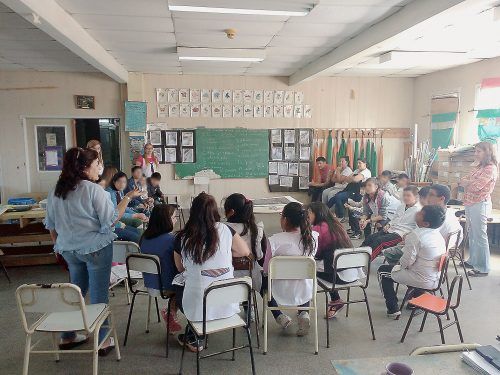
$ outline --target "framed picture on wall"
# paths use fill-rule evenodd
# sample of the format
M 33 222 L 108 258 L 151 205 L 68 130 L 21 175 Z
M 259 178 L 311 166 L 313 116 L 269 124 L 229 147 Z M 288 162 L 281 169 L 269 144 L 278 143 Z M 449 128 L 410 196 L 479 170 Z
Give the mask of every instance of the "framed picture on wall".
M 58 171 L 62 170 L 63 155 L 67 148 L 66 130 L 66 126 L 62 125 L 35 125 L 35 141 L 37 165 L 37 169 L 39 172 L 50 171 Z
M 204 103 L 209 103 L 211 100 L 211 90 L 209 89 L 201 89 L 201 102 Z
M 95 98 L 94 96 L 80 95 L 75 95 L 76 108 L 79 109 L 95 109 Z
M 233 90 L 223 90 L 223 103 L 228 104 L 232 103 L 233 98 L 232 91 Z
M 171 88 L 167 90 L 167 101 L 170 103 L 174 103 L 178 102 L 179 97 L 178 94 L 178 90 L 174 88 Z
M 189 102 L 189 89 L 179 89 L 178 94 L 179 92 L 179 102 L 181 103 L 185 103 Z

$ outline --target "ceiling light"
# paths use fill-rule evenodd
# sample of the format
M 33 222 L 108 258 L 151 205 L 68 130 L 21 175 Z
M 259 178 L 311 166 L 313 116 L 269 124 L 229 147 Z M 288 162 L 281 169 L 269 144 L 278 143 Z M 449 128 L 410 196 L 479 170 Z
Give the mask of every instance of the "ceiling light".
M 200 48 L 178 47 L 177 52 L 179 60 L 184 61 L 208 61 L 231 62 L 260 62 L 264 60 L 266 55 L 264 49 L 228 49 L 206 48 Z
M 179 56 L 179 60 L 194 61 L 215 61 L 238 62 L 260 62 L 264 60 L 263 58 L 255 57 L 225 57 L 205 56 Z
M 242 4 L 237 8 L 231 6 L 233 2 L 225 0 L 213 0 L 209 2 L 200 0 L 169 0 L 168 6 L 170 11 L 185 12 L 213 13 L 226 14 L 254 15 L 294 17 L 295 16 L 307 16 L 313 7 L 313 3 L 308 7 L 283 1 L 280 4 L 275 1 L 271 3 L 265 0 L 254 0 L 247 5 Z M 205 5 L 209 3 L 210 6 Z

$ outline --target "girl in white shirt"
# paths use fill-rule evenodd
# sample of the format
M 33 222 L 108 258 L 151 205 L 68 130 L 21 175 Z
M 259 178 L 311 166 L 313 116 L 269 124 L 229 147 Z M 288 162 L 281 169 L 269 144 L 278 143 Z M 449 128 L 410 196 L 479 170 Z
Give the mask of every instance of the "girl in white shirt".
M 313 231 L 310 224 L 307 212 L 299 202 L 291 202 L 286 205 L 281 214 L 280 224 L 283 232 L 274 235 L 269 238 L 267 249 L 264 262 L 264 272 L 267 273 L 270 259 L 275 256 L 314 256 L 318 247 L 318 233 Z M 277 280 L 273 282 L 273 293 L 271 301 L 268 306 L 275 307 L 279 305 L 306 307 L 312 298 L 313 288 L 312 280 Z M 298 327 L 297 335 L 302 336 L 308 333 L 310 325 L 310 319 L 307 311 L 301 311 L 298 316 Z M 276 322 L 285 329 L 290 326 L 292 318 L 278 310 L 271 310 Z
M 184 229 L 177 234 L 174 246 L 174 260 L 178 271 L 184 273 L 185 282 L 184 286 L 176 290 L 176 304 L 190 321 L 203 321 L 203 297 L 206 288 L 216 281 L 233 278 L 233 272 L 232 257 L 242 257 L 250 255 L 250 250 L 244 240 L 232 229 L 220 222 L 220 217 L 216 201 L 212 196 L 202 192 L 193 200 L 189 218 Z M 238 304 L 228 304 L 206 309 L 206 321 L 231 317 L 240 311 Z M 196 345 L 201 349 L 202 345 L 194 339 L 194 335 L 188 332 L 187 347 L 192 351 L 196 351 Z M 184 335 L 180 334 L 178 338 L 179 343 L 183 345 Z

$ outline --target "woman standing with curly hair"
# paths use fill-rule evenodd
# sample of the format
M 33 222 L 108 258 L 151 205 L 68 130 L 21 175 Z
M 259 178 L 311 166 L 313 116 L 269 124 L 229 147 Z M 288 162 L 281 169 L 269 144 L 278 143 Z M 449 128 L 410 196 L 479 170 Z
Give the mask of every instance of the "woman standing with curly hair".
M 115 209 L 107 192 L 99 185 L 94 182 L 98 180 L 99 172 L 99 162 L 98 153 L 94 150 L 78 148 L 72 148 L 65 153 L 63 164 L 63 168 L 54 191 L 49 193 L 47 203 L 47 215 L 45 221 L 45 227 L 50 231 L 54 244 L 54 251 L 62 255 L 68 265 L 71 282 L 80 287 L 83 297 L 89 290 L 91 304 L 108 303 L 108 289 L 113 251 L 112 243 L 116 236 L 113 231 L 113 226 L 123 214 L 130 199 L 138 195 L 137 191 L 130 192 Z M 86 342 L 87 338 L 74 332 L 65 332 L 59 345 L 60 349 L 70 349 Z M 111 337 L 100 351 L 100 355 L 106 355 L 115 346 Z M 100 344 L 107 332 L 107 328 L 101 328 L 99 335 Z

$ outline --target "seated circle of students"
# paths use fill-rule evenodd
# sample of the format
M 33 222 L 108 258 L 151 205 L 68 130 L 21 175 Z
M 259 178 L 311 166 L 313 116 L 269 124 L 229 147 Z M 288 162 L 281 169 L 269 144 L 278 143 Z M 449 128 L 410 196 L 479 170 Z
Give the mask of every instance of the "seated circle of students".
M 127 186 L 124 191 L 124 194 L 132 190 L 137 189 L 141 191 L 142 189 L 141 181 L 143 176 L 142 168 L 138 166 L 133 166 L 131 170 L 131 177 L 128 179 Z M 129 206 L 137 210 L 140 209 L 144 209 L 150 204 L 152 204 L 152 200 L 150 201 L 144 200 L 140 197 L 139 197 L 134 199 L 134 200 L 130 202 Z
M 315 256 L 318 245 L 318 233 L 312 230 L 309 220 L 307 212 L 299 202 L 291 202 L 286 205 L 281 213 L 280 224 L 283 231 L 268 238 L 268 247 L 265 255 L 264 266 L 264 273 L 267 274 L 271 258 L 277 256 Z M 308 307 L 312 298 L 313 288 L 312 280 L 274 280 L 272 288 L 272 296 L 269 306 L 276 307 L 279 305 L 290 306 Z M 300 337 L 308 334 L 310 326 L 310 319 L 308 311 L 301 311 L 298 315 L 298 329 L 296 333 Z M 273 316 L 278 324 L 284 329 L 288 328 L 292 324 L 292 319 L 287 315 L 278 310 L 271 310 Z
M 100 186 L 95 183 L 99 176 L 99 168 L 98 153 L 94 150 L 78 148 L 71 148 L 64 155 L 62 170 L 54 190 L 48 193 L 46 217 L 44 222 L 46 229 L 50 231 L 51 237 L 54 243 L 54 251 L 62 256 L 68 265 L 71 283 L 80 287 L 84 298 L 88 291 L 90 295 L 90 304 L 109 303 L 109 293 L 108 289 L 111 270 L 113 251 L 112 241 L 117 237 L 113 232 L 113 223 L 122 216 L 129 201 L 137 195 L 137 191 L 129 192 L 115 208 L 111 202 L 109 195 Z M 72 349 L 87 342 L 88 338 L 82 334 L 74 332 L 66 332 L 62 334 L 59 349 L 64 350 Z M 114 347 L 113 339 L 109 338 L 99 351 L 99 355 L 107 355 Z M 99 343 L 106 337 L 108 330 L 105 322 L 99 332 Z
M 400 200 L 402 199 L 402 195 L 405 188 L 410 185 L 410 180 L 409 176 L 405 173 L 400 173 L 397 178 L 396 189 L 396 197 Z
M 452 209 L 448 209 L 446 205 L 450 199 L 451 194 L 450 190 L 447 186 L 439 184 L 435 184 L 430 186 L 430 190 L 428 196 L 428 205 L 437 205 L 441 207 L 445 212 L 445 219 L 442 225 L 439 229 L 442 236 L 446 240 L 452 232 L 459 231 L 460 237 L 459 246 L 463 238 L 463 231 L 458 218 L 456 217 L 454 212 Z M 456 235 L 450 238 L 449 243 L 449 247 L 454 247 L 456 243 Z
M 144 222 L 148 220 L 147 216 L 142 213 L 138 213 L 129 207 L 127 207 L 122 217 L 115 225 L 115 233 L 118 237 L 119 240 L 130 241 L 138 243 L 142 234 L 138 228 Z M 115 207 L 123 200 L 124 196 L 123 190 L 124 190 L 127 184 L 127 178 L 126 174 L 122 172 L 118 172 L 113 177 L 111 181 L 110 186 L 106 189 L 110 196 L 112 202 Z
M 428 204 L 428 195 L 430 191 L 430 186 L 425 186 L 421 188 L 418 193 L 419 195 L 419 202 L 422 207 Z
M 253 202 L 245 197 L 243 194 L 235 193 L 229 196 L 225 199 L 224 206 L 225 215 L 227 219 L 227 225 L 236 231 L 246 243 L 251 251 L 251 260 L 247 257 L 233 259 L 234 273 L 235 277 L 251 276 L 252 280 L 253 289 L 260 291 L 262 283 L 262 278 L 261 274 L 267 242 L 264 232 L 264 226 L 263 222 L 256 223 L 253 211 Z
M 221 222 L 217 204 L 213 196 L 202 192 L 193 200 L 188 221 L 183 229 L 177 233 L 174 248 L 174 260 L 178 271 L 183 273 L 184 287 L 175 286 L 176 301 L 177 307 L 182 311 L 188 320 L 198 322 L 203 321 L 203 298 L 205 290 L 210 284 L 216 281 L 229 279 L 234 277 L 233 271 L 232 258 L 249 256 L 251 252 L 245 241 L 234 230 Z M 231 317 L 240 311 L 238 304 L 228 304 L 208 307 L 206 311 L 206 321 Z M 200 342 L 196 342 L 195 336 L 191 331 L 186 338 L 186 346 L 190 351 L 202 350 L 203 346 Z M 184 338 L 184 333 L 178 336 L 179 343 L 183 346 Z
M 351 176 L 346 177 L 345 181 L 347 185 L 342 191 L 337 193 L 334 197 L 329 200 L 328 205 L 329 208 L 335 207 L 335 213 L 338 218 L 343 218 L 344 216 L 345 204 L 348 200 L 350 198 L 356 201 L 360 201 L 361 197 L 360 192 L 361 184 L 371 177 L 371 172 L 368 168 L 366 160 L 362 159 L 357 159 L 357 168 Z
M 397 193 L 396 187 L 390 180 L 392 176 L 392 172 L 388 170 L 384 170 L 378 177 L 380 184 L 380 188 L 390 195 L 391 196 L 396 196 L 399 200 L 399 197 Z
M 158 172 L 154 172 L 150 177 L 146 179 L 148 196 L 149 199 L 152 199 L 154 205 L 155 204 L 159 204 L 164 203 L 164 199 L 162 191 L 160 190 L 161 174 Z
M 309 189 L 308 193 L 311 197 L 312 202 L 320 201 L 322 196 L 323 190 L 327 188 L 331 185 L 331 181 L 332 171 L 330 167 L 327 163 L 326 157 L 321 156 L 316 159 L 316 165 L 319 171 L 318 180 L 309 183 Z
M 379 222 L 385 222 L 387 219 L 388 208 L 390 203 L 388 196 L 379 186 L 379 181 L 375 178 L 369 178 L 365 183 L 365 193 L 362 199 L 363 207 L 363 213 L 359 220 L 350 220 L 352 233 L 350 236 L 353 239 L 359 239 L 361 236 L 361 232 L 363 229 L 366 239 L 371 233 L 373 225 L 376 227 Z
M 334 280 L 333 262 L 336 249 L 353 248 L 352 243 L 345 229 L 342 224 L 333 214 L 324 203 L 315 202 L 308 205 L 308 215 L 314 231 L 319 233 L 318 242 L 318 249 L 314 258 L 323 262 L 323 271 L 317 271 L 317 277 L 326 281 L 337 284 L 347 284 L 356 281 L 365 276 L 362 269 L 350 269 L 337 271 L 337 278 Z M 345 305 L 338 292 L 330 292 L 330 300 L 326 317 L 331 320 Z
M 161 275 L 161 287 L 167 295 L 173 296 L 174 292 L 172 282 L 177 272 L 175 265 L 173 253 L 175 237 L 172 232 L 176 222 L 176 209 L 173 205 L 159 204 L 154 207 L 151 213 L 148 225 L 140 240 L 140 244 L 141 253 L 155 255 L 159 257 L 160 261 Z M 167 317 L 167 309 L 163 308 L 161 311 L 166 324 L 169 319 L 169 330 L 173 333 L 180 331 L 182 328 L 177 320 L 177 310 L 175 304 L 175 299 L 171 301 L 171 313 Z M 154 275 L 143 273 L 145 287 L 156 290 L 160 289 L 158 278 Z
M 374 233 L 365 238 L 361 246 L 368 246 L 372 248 L 372 261 L 380 254 L 382 250 L 396 245 L 402 241 L 406 235 L 416 228 L 415 214 L 422 208 L 418 202 L 418 189 L 414 186 L 409 186 L 404 189 L 402 197 L 403 201 L 399 206 L 395 216 L 388 223 L 383 226 L 382 230 Z
M 353 172 L 348 163 L 347 157 L 340 157 L 340 167 L 336 168 L 334 172 L 331 176 L 330 183 L 334 185 L 323 190 L 322 195 L 321 201 L 325 204 L 336 194 L 346 188 L 347 184 L 347 177 L 352 176 Z
M 398 300 L 396 292 L 394 288 L 394 283 L 398 283 L 420 289 L 428 290 L 436 288 L 439 282 L 440 273 L 439 268 L 440 258 L 446 252 L 444 240 L 439 231 L 440 226 L 442 225 L 445 219 L 445 213 L 442 207 L 431 205 L 423 207 L 416 215 L 416 223 L 418 228 L 413 231 L 406 236 L 403 249 L 403 253 L 398 265 L 393 265 L 385 264 L 380 266 L 378 270 L 382 277 L 381 282 L 387 310 L 387 316 L 393 318 L 398 318 L 401 314 L 398 304 Z

